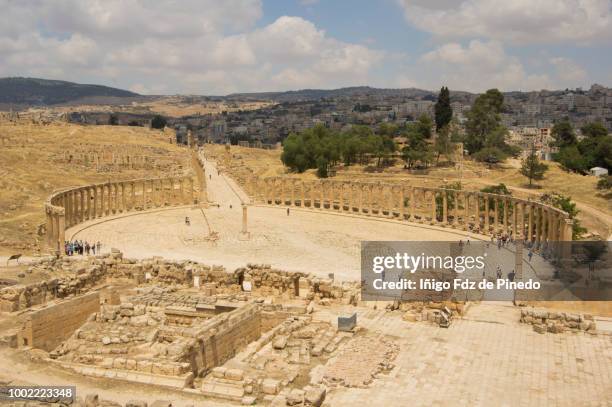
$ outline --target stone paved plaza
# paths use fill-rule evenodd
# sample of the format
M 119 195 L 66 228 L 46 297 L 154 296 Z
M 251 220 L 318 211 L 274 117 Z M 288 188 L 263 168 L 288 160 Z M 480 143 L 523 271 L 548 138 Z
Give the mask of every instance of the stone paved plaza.
M 557 335 L 535 333 L 529 326 L 518 324 L 519 310 L 510 303 L 493 302 L 474 305 L 464 319 L 456 320 L 449 329 L 441 329 L 435 326 L 405 322 L 397 315 L 392 315 L 384 311 L 366 310 L 358 314 L 359 325 L 397 338 L 400 351 L 395 361 L 396 367 L 389 375 L 380 375 L 381 379 L 368 389 L 340 388 L 330 393 L 329 400 L 332 406 L 347 406 L 365 403 L 373 406 L 393 405 L 402 399 L 402 405 L 429 406 L 609 406 L 612 396 L 612 336 L 606 335 L 571 334 Z M 359 356 L 355 354 L 354 370 L 359 368 Z M 314 316 L 323 319 L 329 317 L 324 311 Z

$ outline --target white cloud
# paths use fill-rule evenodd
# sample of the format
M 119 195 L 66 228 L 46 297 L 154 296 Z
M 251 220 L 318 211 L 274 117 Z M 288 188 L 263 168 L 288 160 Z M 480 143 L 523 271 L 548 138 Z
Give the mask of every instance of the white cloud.
M 443 38 L 454 38 L 458 37 L 495 39 L 520 44 L 543 43 L 563 43 L 586 44 L 600 42 L 609 42 L 612 38 L 612 17 L 611 2 L 607 0 L 515 0 L 507 1 L 489 0 L 435 1 L 413 0 L 397 0 L 404 10 L 405 18 L 417 28 Z
M 446 85 L 454 89 L 478 92 L 494 87 L 503 90 L 528 90 L 551 89 L 580 86 L 586 86 L 587 76 L 585 70 L 576 63 L 570 59 L 557 57 L 542 61 L 542 70 L 548 73 L 529 73 L 521 61 L 516 57 L 508 54 L 500 42 L 496 41 L 488 41 L 472 40 L 465 46 L 459 43 L 450 43 L 444 44 L 422 56 L 416 67 L 417 71 L 425 74 L 414 74 L 421 78 L 421 83 L 430 88 L 436 88 L 442 85 Z M 404 83 L 410 83 L 410 79 L 403 77 Z
M 384 54 L 361 45 L 335 40 L 308 20 L 298 17 L 283 16 L 264 27 L 255 28 L 255 24 L 262 14 L 261 0 L 195 0 L 142 2 L 134 0 L 59 0 L 52 2 L 37 0 L 23 0 L 4 4 L 5 13 L 0 16 L 0 75 L 43 76 L 86 82 L 100 82 L 148 92 L 170 89 L 174 92 L 220 94 L 228 92 L 294 88 L 302 86 L 317 87 L 334 87 L 368 82 L 370 70 L 382 59 Z

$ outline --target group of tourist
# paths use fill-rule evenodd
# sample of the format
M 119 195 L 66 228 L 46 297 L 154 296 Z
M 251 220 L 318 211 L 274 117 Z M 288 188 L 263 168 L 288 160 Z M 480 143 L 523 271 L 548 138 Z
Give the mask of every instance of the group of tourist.
M 67 256 L 78 255 L 90 255 L 90 253 L 94 255 L 98 252 L 98 254 L 101 253 L 101 249 L 102 245 L 99 241 L 95 243 L 84 242 L 81 240 L 76 240 L 74 241 L 65 241 L 65 253 Z

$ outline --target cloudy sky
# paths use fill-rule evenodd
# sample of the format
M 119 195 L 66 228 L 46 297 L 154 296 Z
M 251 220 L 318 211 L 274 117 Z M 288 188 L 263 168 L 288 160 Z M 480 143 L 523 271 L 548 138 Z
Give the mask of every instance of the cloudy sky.
M 437 89 L 443 85 L 462 90 L 479 91 L 495 86 L 503 90 L 529 90 L 587 87 L 594 83 L 612 86 L 612 0 L 188 0 L 0 0 L 0 76 L 29 76 L 109 85 L 147 94 L 226 94 L 235 92 L 283 90 L 309 88 L 334 88 L 359 85 Z

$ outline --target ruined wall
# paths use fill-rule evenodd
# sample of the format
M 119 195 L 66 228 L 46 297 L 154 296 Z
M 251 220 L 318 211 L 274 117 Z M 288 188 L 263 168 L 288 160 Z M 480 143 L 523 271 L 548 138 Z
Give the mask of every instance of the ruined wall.
M 29 346 L 47 351 L 51 351 L 65 340 L 69 338 L 89 317 L 92 313 L 100 311 L 100 298 L 98 292 L 92 292 L 76 298 L 62 302 L 34 312 L 27 319 L 19 335 L 19 344 L 22 346 Z
M 199 347 L 192 356 L 199 373 L 203 373 L 208 371 L 214 367 L 221 365 L 234 356 L 251 342 L 257 340 L 261 335 L 261 312 L 257 305 L 251 304 L 229 313 L 219 315 L 210 321 L 201 332 L 199 336 Z

